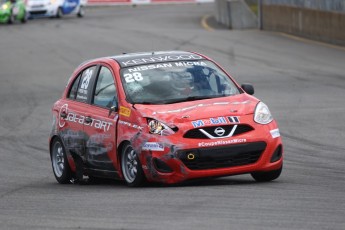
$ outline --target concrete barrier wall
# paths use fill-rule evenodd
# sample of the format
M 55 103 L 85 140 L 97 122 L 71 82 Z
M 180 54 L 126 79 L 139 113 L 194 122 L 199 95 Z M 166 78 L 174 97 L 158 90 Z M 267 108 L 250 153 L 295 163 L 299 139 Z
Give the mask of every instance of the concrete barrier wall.
M 292 6 L 300 8 L 305 8 L 324 11 L 332 11 L 345 12 L 345 0 L 260 0 L 266 5 L 279 5 Z M 248 1 L 254 1 L 252 0 L 245 0 Z
M 284 32 L 312 39 L 341 45 L 345 45 L 345 13 L 342 13 L 334 11 L 327 11 L 283 5 L 272 5 L 262 5 L 262 28 L 265 30 L 270 30 Z
M 215 0 L 215 8 L 216 14 L 215 12 L 217 22 L 226 26 L 231 29 L 244 29 L 257 28 L 257 19 L 256 15 L 252 12 L 246 3 L 242 0 Z

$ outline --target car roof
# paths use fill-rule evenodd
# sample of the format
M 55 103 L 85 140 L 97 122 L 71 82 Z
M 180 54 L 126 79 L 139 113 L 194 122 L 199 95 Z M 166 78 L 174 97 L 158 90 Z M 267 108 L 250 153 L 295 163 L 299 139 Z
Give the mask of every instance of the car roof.
M 183 51 L 154 51 L 150 52 L 130 53 L 109 57 L 111 58 L 118 62 L 121 67 L 121 68 L 134 66 L 138 65 L 149 64 L 159 63 L 173 61 L 184 61 L 201 60 L 206 58 L 196 53 L 195 53 Z

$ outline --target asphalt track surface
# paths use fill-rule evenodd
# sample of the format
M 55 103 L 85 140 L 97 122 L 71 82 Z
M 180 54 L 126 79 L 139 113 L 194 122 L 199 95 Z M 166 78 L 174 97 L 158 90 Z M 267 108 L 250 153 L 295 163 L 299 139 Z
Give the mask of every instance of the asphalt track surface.
M 213 13 L 213 4 L 195 5 L 179 5 L 102 7 L 89 9 L 85 18 L 67 17 L 61 20 L 43 19 L 30 21 L 25 25 L 0 25 L 0 229 L 199 229 L 345 229 L 345 50 L 312 42 L 297 40 L 275 33 L 254 30 L 234 31 L 219 29 L 208 31 L 200 23 L 203 16 Z M 285 149 L 284 171 L 279 179 L 270 183 L 257 183 L 248 175 L 235 176 L 192 182 L 176 186 L 153 185 L 142 188 L 128 188 L 121 182 L 105 181 L 99 184 L 87 185 L 58 185 L 53 175 L 48 152 L 48 137 L 52 121 L 50 110 L 53 103 L 62 93 L 68 78 L 76 66 L 87 59 L 127 52 L 171 49 L 190 50 L 205 53 L 225 67 L 239 83 L 249 82 L 255 85 L 256 95 L 268 104 L 280 127 Z

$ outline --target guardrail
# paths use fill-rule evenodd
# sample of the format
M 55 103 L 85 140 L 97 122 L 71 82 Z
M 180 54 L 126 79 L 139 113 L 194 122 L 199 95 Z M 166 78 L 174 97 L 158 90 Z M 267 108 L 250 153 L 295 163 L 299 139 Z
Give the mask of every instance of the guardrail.
M 243 29 L 256 28 L 258 23 L 256 15 L 252 12 L 246 3 L 242 0 L 215 0 L 216 19 L 218 23 L 222 24 L 226 26 L 230 29 Z

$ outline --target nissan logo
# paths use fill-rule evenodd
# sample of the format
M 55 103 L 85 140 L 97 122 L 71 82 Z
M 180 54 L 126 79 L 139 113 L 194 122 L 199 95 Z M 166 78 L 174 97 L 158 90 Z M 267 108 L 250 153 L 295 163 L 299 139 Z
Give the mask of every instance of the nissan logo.
M 225 130 L 223 128 L 219 127 L 215 129 L 214 132 L 215 134 L 219 136 L 223 136 L 225 132 Z

